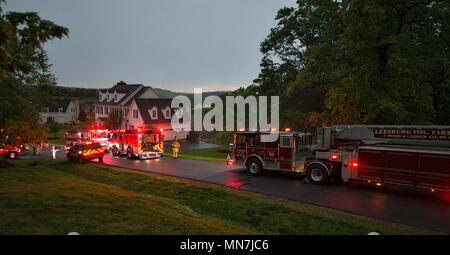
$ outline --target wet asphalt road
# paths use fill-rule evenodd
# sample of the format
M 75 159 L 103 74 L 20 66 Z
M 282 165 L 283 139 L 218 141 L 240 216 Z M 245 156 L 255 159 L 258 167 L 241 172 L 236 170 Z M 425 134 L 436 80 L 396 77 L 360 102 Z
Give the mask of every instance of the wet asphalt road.
M 250 177 L 245 168 L 235 166 L 231 167 L 224 163 L 195 160 L 165 158 L 150 160 L 129 160 L 123 157 L 115 157 L 109 154 L 104 157 L 103 163 L 106 164 L 148 172 L 185 178 L 213 183 L 266 194 L 322 206 L 399 223 L 450 233 L 450 194 L 418 192 L 399 188 L 384 187 L 380 188 L 358 183 L 348 184 L 339 184 L 319 186 L 305 183 L 302 177 L 278 173 L 266 173 L 262 176 Z M 57 157 L 66 157 L 62 151 L 57 153 Z M 50 153 L 43 150 L 43 156 L 49 157 Z

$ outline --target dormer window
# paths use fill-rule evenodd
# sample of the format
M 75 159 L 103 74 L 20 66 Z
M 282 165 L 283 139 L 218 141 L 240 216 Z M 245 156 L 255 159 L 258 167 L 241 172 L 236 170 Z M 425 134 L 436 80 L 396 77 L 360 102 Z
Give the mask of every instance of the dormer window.
M 102 102 L 102 94 L 103 93 L 99 92 L 99 101 Z
M 60 108 L 62 107 L 58 108 L 58 112 L 62 112 L 62 108 Z
M 171 117 L 171 109 L 168 105 L 163 111 L 163 112 L 165 119 L 170 119 Z
M 155 105 L 152 109 L 148 110 L 149 112 L 149 114 L 152 120 L 154 120 L 158 119 L 158 111 L 156 106 Z
M 117 98 L 118 98 L 116 93 L 114 96 L 114 102 L 118 102 Z

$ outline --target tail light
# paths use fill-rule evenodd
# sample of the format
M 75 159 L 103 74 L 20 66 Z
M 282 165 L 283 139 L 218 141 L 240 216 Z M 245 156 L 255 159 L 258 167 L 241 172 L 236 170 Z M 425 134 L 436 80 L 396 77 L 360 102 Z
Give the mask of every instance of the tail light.
M 227 161 L 227 165 L 231 166 L 235 163 L 231 160 L 229 161 Z
M 352 165 L 352 167 L 358 167 L 358 163 L 356 162 L 354 162 L 350 165 Z
M 337 154 L 333 154 L 330 156 L 331 160 L 338 160 L 338 158 L 339 158 Z

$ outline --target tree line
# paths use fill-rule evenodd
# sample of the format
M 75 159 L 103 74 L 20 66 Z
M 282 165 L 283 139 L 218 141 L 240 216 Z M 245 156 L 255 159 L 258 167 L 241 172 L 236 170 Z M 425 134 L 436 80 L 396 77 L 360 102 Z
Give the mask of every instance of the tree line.
M 339 124 L 391 124 L 408 125 L 450 124 L 450 84 L 449 80 L 450 64 L 450 29 L 450 1 L 412 0 L 356 0 L 346 1 L 324 0 L 298 0 L 295 7 L 286 7 L 279 10 L 276 16 L 277 24 L 259 47 L 263 55 L 260 74 L 250 86 L 234 91 L 233 95 L 280 95 L 280 115 L 282 125 L 294 127 L 300 129 L 317 126 Z

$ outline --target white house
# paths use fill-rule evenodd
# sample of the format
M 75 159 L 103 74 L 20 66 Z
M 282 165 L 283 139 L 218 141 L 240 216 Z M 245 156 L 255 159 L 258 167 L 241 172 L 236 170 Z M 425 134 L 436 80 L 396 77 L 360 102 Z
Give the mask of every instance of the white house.
M 132 101 L 128 114 L 125 121 L 131 130 L 138 127 L 151 127 L 157 129 L 164 129 L 164 140 L 174 140 L 175 138 L 182 139 L 186 139 L 188 132 L 184 131 L 174 131 L 171 126 L 172 115 L 175 114 L 175 109 L 171 108 L 171 99 L 141 99 L 137 98 Z
M 124 116 L 124 120 L 120 129 L 132 130 L 139 127 L 151 126 L 158 129 L 165 128 L 165 140 L 173 140 L 175 136 L 179 139 L 186 139 L 186 132 L 174 132 L 171 128 L 171 116 L 174 110 L 170 108 L 171 103 L 171 99 L 163 98 L 151 87 L 140 84 L 128 84 L 122 81 L 119 82 L 110 89 L 99 91 L 99 100 L 94 104 L 96 125 L 102 126 L 112 111 L 121 109 Z
M 79 115 L 79 105 L 78 100 L 55 100 L 55 102 L 50 103 L 44 107 L 43 111 L 40 114 L 42 124 L 52 120 L 58 123 L 63 124 L 71 124 L 75 123 L 78 119 Z

